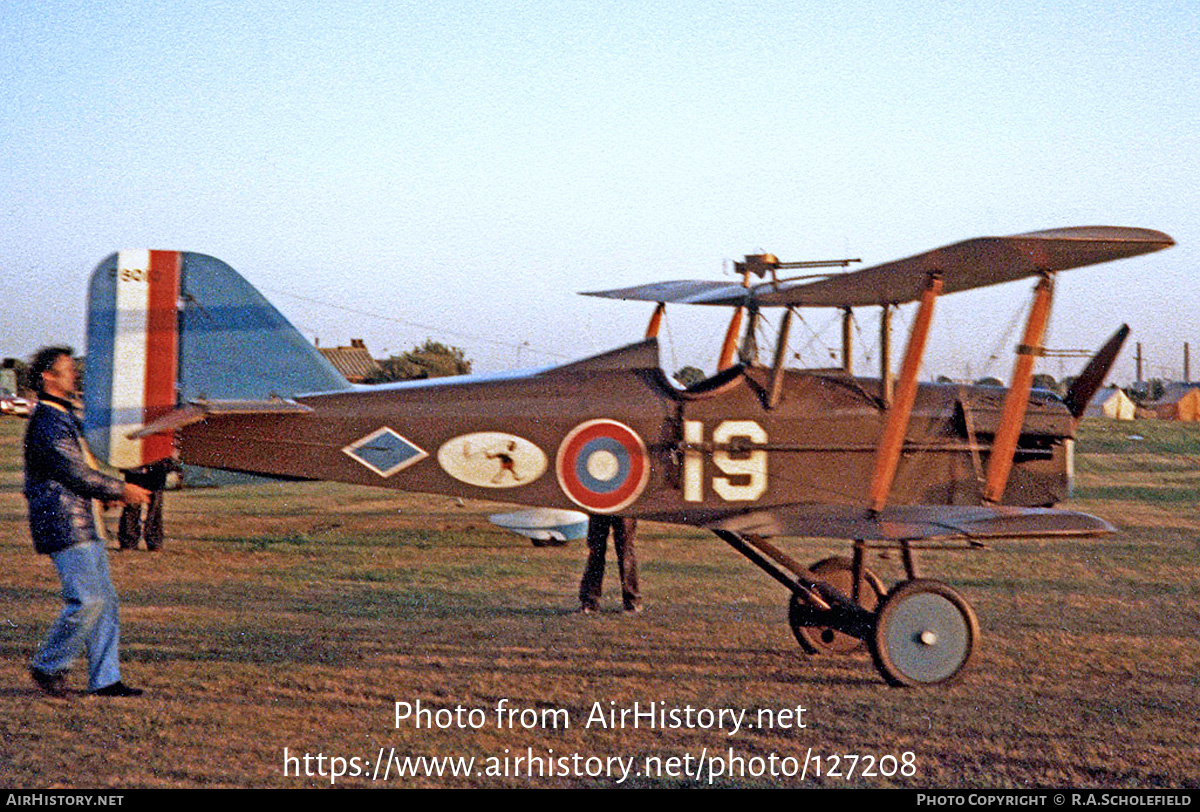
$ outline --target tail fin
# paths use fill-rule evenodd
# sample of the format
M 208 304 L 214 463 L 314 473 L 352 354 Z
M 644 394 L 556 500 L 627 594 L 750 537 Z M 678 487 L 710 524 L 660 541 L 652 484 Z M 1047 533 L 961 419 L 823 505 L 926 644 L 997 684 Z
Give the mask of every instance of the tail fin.
M 136 468 L 172 455 L 172 436 L 166 433 L 132 440 L 127 435 L 191 398 L 262 398 L 350 388 L 348 382 L 260 293 L 228 265 L 210 256 L 188 252 L 134 250 L 110 255 L 93 271 L 89 285 L 85 393 L 85 432 L 95 454 L 117 468 Z

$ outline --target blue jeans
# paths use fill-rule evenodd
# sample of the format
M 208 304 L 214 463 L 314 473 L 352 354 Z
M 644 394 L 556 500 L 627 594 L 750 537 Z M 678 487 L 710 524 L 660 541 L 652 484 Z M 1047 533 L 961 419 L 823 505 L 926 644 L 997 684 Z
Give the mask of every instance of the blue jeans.
M 45 641 L 34 657 L 32 666 L 45 673 L 54 674 L 68 670 L 79 656 L 86 651 L 89 665 L 89 690 L 93 691 L 119 681 L 119 629 L 117 596 L 110 578 L 106 545 L 98 539 L 76 545 L 51 554 L 62 585 L 63 610 L 52 627 Z

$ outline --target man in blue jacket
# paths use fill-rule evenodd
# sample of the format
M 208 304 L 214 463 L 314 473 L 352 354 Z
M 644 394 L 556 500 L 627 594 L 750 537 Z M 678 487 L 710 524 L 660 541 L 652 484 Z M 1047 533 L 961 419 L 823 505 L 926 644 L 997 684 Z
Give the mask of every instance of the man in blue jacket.
M 25 495 L 28 502 L 31 532 L 36 551 L 51 556 L 61 581 L 64 608 L 32 661 L 31 674 L 38 686 L 53 696 L 66 696 L 65 675 L 79 655 L 86 651 L 89 664 L 89 692 L 102 696 L 137 696 L 143 692 L 122 683 L 119 670 L 119 630 L 117 597 L 109 575 L 106 545 L 101 536 L 100 502 L 146 503 L 149 491 L 99 472 L 86 444 L 71 401 L 77 390 L 77 370 L 69 347 L 47 347 L 35 354 L 30 369 L 31 378 L 39 387 L 39 401 L 25 433 Z

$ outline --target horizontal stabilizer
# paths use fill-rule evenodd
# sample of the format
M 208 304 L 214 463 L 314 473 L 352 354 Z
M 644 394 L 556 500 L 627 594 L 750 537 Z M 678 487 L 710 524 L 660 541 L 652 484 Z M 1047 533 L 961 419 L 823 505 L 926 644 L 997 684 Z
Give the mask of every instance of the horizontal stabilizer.
M 127 435 L 131 439 L 138 439 L 158 434 L 176 431 L 190 425 L 201 422 L 212 416 L 232 415 L 301 414 L 312 413 L 312 408 L 292 400 L 280 399 L 271 399 L 262 401 L 242 400 L 225 400 L 215 401 L 197 400 L 175 409 Z
M 1113 533 L 1115 528 L 1099 518 L 1080 512 L 1038 508 L 927 505 L 890 507 L 876 514 L 860 507 L 827 505 L 794 505 L 729 516 L 710 524 L 709 528 L 765 537 L 811 537 L 859 539 L 869 541 L 982 541 L 988 539 L 1059 536 L 1087 537 Z
M 834 307 L 905 304 L 919 299 L 930 273 L 939 273 L 943 281 L 943 294 L 990 286 L 1033 276 L 1150 253 L 1175 245 L 1173 238 L 1161 232 L 1147 229 L 1105 226 L 1084 226 L 1041 231 L 1008 236 L 974 238 L 891 262 L 848 273 L 833 274 L 819 281 L 766 282 L 749 288 L 727 282 L 673 281 L 584 294 L 592 296 L 630 300 L 734 306 L 752 303 L 759 306 Z

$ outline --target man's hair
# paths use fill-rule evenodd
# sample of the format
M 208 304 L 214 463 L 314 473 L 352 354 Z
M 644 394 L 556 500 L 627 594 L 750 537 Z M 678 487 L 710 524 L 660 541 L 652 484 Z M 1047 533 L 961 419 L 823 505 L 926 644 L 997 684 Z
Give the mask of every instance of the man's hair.
M 65 355 L 71 358 L 74 354 L 72 348 L 66 345 L 42 347 L 32 357 L 29 368 L 29 376 L 33 385 L 41 392 L 43 388 L 43 382 L 42 375 L 52 367 L 59 357 Z

